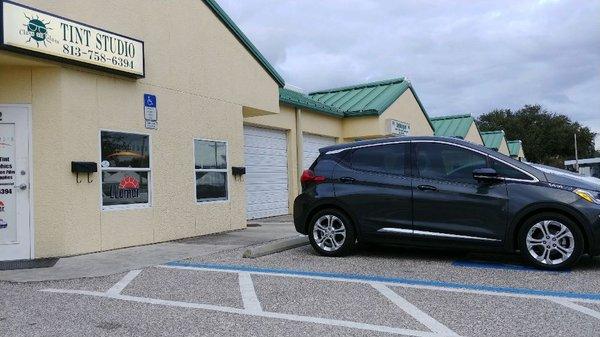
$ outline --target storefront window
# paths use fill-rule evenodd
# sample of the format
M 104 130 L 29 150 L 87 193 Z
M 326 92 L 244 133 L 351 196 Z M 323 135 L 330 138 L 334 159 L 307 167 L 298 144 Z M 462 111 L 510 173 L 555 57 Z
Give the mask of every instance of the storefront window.
M 198 202 L 221 200 L 228 200 L 227 163 L 227 143 L 222 141 L 196 140 L 194 142 L 195 163 L 196 197 Z
M 107 131 L 101 131 L 101 162 L 102 186 L 102 208 L 116 208 L 126 206 L 150 205 L 150 178 L 151 177 L 149 147 L 149 136 L 137 134 Z

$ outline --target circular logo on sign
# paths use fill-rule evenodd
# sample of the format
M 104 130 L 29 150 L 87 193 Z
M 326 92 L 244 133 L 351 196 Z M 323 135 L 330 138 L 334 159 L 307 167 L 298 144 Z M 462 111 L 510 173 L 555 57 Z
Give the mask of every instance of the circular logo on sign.
M 104 168 L 106 168 L 110 166 L 110 162 L 106 160 L 105 160 L 101 162 L 101 166 Z
M 26 29 L 22 30 L 22 34 L 29 37 L 28 42 L 34 41 L 39 48 L 40 43 L 43 43 L 45 47 L 47 41 L 51 42 L 53 41 L 48 34 L 48 30 L 53 29 L 49 27 L 50 21 L 46 22 L 42 21 L 38 16 L 34 17 L 32 16 L 30 17 L 25 14 L 25 16 L 28 21 L 25 25 Z

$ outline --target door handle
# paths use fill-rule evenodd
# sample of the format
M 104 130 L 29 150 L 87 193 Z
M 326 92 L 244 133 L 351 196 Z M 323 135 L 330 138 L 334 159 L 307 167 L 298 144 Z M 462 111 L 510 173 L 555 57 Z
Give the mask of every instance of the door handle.
M 339 178 L 340 182 L 347 183 L 351 183 L 356 181 L 356 179 L 351 177 L 343 177 Z
M 418 185 L 417 188 L 422 191 L 437 191 L 438 189 L 436 187 L 429 185 Z

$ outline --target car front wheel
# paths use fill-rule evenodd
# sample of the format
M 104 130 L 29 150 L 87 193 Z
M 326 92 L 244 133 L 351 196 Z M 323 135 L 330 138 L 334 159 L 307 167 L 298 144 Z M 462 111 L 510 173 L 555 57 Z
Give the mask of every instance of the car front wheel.
M 535 216 L 528 220 L 521 229 L 519 234 L 519 238 L 521 253 L 529 262 L 541 269 L 555 270 L 567 268 L 575 263 L 582 256 L 584 242 L 582 234 L 577 225 L 570 219 L 559 214 L 549 213 L 543 213 Z
M 309 239 L 312 246 L 319 254 L 326 256 L 342 256 L 348 254 L 354 246 L 356 241 L 355 231 L 347 216 L 338 210 L 332 209 L 326 209 L 319 212 L 312 217 L 309 230 Z

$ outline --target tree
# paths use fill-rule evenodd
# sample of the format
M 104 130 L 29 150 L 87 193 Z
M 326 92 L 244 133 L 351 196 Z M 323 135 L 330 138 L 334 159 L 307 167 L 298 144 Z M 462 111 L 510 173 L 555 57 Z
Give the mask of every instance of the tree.
M 573 135 L 577 133 L 577 141 L 579 158 L 585 158 L 592 157 L 596 154 L 594 140 L 596 134 L 588 128 L 570 120 L 567 116 L 549 112 L 540 105 L 525 105 L 524 107 L 514 112 L 509 109 L 496 109 L 480 116 L 477 121 L 480 131 L 504 130 L 507 140 L 522 140 L 524 153 L 529 161 L 559 167 L 564 167 L 564 160 L 574 159 L 574 144 Z

